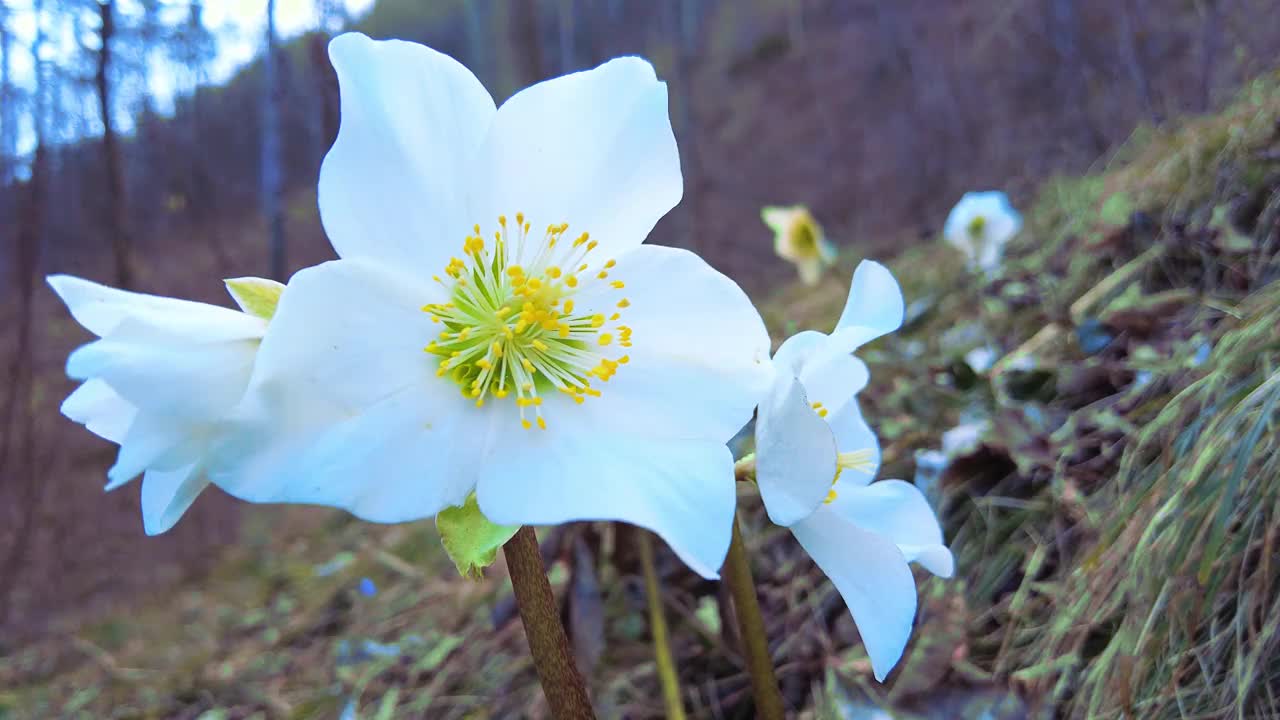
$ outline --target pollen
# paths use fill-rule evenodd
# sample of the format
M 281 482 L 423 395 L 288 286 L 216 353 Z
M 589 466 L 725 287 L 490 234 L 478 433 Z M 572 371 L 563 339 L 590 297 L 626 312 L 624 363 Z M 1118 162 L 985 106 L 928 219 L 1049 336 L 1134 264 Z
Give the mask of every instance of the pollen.
M 433 322 L 443 324 L 443 330 L 424 349 L 439 359 L 435 374 L 457 385 L 463 397 L 482 412 L 489 396 L 501 402 L 509 397 L 518 410 L 522 428 L 547 430 L 544 410 L 567 407 L 565 403 L 544 404 L 544 398 L 562 393 L 577 406 L 603 393 L 590 385 L 592 379 L 607 383 L 631 357 L 612 355 L 615 346 L 632 347 L 632 329 L 622 323 L 622 311 L 632 306 L 631 300 L 613 293 L 626 287 L 621 279 L 605 280 L 620 269 L 616 260 L 597 257 L 597 242 L 584 232 L 568 236 L 569 223 L 549 223 L 540 237 L 530 233 L 532 222 L 522 213 L 516 213 L 512 224 L 506 215 L 497 216 L 497 229 L 487 234 L 478 223 L 462 241 L 461 256 L 451 258 L 434 280 L 448 290 L 448 301 L 422 306 Z

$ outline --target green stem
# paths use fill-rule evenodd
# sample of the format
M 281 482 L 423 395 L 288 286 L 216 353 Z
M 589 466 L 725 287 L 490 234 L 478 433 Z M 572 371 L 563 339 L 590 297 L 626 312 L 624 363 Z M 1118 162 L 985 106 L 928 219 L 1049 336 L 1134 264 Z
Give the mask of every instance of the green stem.
M 531 654 L 553 717 L 559 720 L 594 720 L 595 716 L 584 682 L 578 670 L 566 635 L 559 618 L 558 608 L 547 577 L 534 531 L 527 526 L 522 528 L 502 547 Z
M 650 627 L 659 677 L 666 707 L 668 720 L 686 720 L 679 687 L 675 663 L 670 649 L 658 575 L 656 571 L 652 539 L 649 532 L 637 528 L 636 532 L 639 538 L 640 557 L 644 575 L 650 622 Z
M 756 717 L 762 720 L 784 720 L 784 705 L 769 654 L 768 642 L 751 572 L 750 564 L 743 541 L 739 522 L 735 516 L 732 539 L 723 573 L 732 595 L 741 639 L 756 702 Z

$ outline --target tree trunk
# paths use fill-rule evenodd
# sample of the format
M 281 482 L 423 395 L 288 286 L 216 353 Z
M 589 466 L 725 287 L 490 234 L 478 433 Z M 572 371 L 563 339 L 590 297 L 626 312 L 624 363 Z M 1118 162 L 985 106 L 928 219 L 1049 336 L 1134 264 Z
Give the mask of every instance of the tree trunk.
M 511 4 L 510 17 L 511 46 L 515 51 L 516 75 L 520 87 L 531 85 L 543 79 L 544 69 L 542 43 L 537 0 L 516 0 Z
M 283 95 L 278 76 L 278 64 L 274 18 L 275 0 L 268 0 L 266 48 L 264 60 L 264 85 L 261 170 L 264 214 L 269 227 L 269 273 L 272 278 L 283 282 L 286 278 L 287 267 L 280 138 L 279 133 L 279 118 Z
M 575 47 L 574 43 L 575 25 L 575 5 L 574 0 L 559 0 L 558 11 L 558 34 L 560 62 L 560 70 L 563 75 L 573 71 L 576 67 Z
M 107 226 L 110 233 L 115 265 L 115 281 L 120 288 L 129 288 L 133 285 L 132 242 L 128 233 L 123 170 L 121 155 L 112 119 L 111 84 L 109 74 L 111 63 L 111 43 L 114 33 L 114 4 L 109 0 L 99 5 L 101 20 L 100 34 L 101 48 L 98 55 L 96 83 L 103 128 L 102 142 L 107 191 Z

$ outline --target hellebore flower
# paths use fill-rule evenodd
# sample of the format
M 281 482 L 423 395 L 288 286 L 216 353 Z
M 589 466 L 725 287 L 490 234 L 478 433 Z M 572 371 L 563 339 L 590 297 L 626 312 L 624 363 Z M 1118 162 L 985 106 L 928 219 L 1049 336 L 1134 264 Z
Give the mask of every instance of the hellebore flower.
M 209 482 L 206 474 L 215 460 L 210 450 L 225 428 L 227 417 L 242 398 L 261 339 L 282 286 L 272 281 L 248 278 L 227 281 L 228 290 L 244 312 L 212 305 L 119 290 L 67 275 L 53 275 L 47 280 L 78 322 L 100 338 L 75 350 L 68 358 L 67 375 L 84 382 L 61 404 L 63 414 L 120 447 L 116 463 L 109 469 L 106 490 L 116 489 L 143 473 L 141 500 L 144 529 L 149 536 L 170 530 Z
M 473 489 L 483 515 L 498 525 L 553 524 L 577 520 L 620 520 L 655 530 L 695 571 L 713 578 L 728 549 L 735 501 L 732 458 L 725 444 L 748 419 L 771 378 L 767 332 L 740 287 L 688 251 L 640 244 L 682 194 L 679 158 L 668 116 L 666 88 L 645 60 L 626 58 L 526 88 L 498 108 L 478 80 L 454 59 L 418 44 L 345 34 L 332 41 L 329 51 L 340 83 L 341 130 L 320 171 L 319 204 L 324 227 L 340 259 L 301 271 L 292 279 L 255 366 L 233 454 L 246 458 L 219 485 L 249 501 L 312 503 L 341 507 L 368 521 L 399 522 L 428 517 L 464 502 Z M 258 447 L 272 434 L 283 439 L 267 452 Z
M 966 193 L 949 214 L 944 227 L 945 240 L 964 254 L 970 269 L 990 273 L 999 267 L 1005 244 L 1020 231 L 1022 224 L 1021 216 L 1011 205 L 1005 193 L 998 191 Z
M 770 520 L 789 529 L 835 585 L 849 607 L 871 659 L 875 677 L 882 681 L 900 658 L 910 633 L 916 610 L 916 590 L 908 562 L 915 561 L 944 578 L 953 572 L 953 557 L 943 543 L 940 527 L 925 498 L 913 485 L 894 479 L 871 483 L 881 459 L 877 439 L 862 418 L 855 396 L 868 382 L 867 366 L 850 354 L 856 347 L 900 327 L 905 311 L 901 291 L 887 268 L 866 260 L 856 270 L 846 307 L 832 335 L 806 330 L 786 340 L 774 355 L 777 378 L 759 409 L 756 428 L 756 477 Z
M 835 262 L 837 250 L 825 237 L 822 228 L 807 208 L 801 205 L 787 207 L 764 207 L 761 213 L 762 219 L 775 233 L 774 246 L 775 254 L 795 264 L 803 282 L 808 285 L 817 284 L 824 269 Z

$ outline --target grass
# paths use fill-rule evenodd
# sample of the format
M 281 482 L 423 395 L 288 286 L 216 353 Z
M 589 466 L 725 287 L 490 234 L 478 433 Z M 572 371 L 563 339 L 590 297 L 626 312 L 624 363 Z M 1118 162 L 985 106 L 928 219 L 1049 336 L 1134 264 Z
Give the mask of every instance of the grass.
M 869 665 L 839 597 L 785 531 L 767 526 L 755 494 L 743 494 L 741 507 L 783 692 L 804 717 L 837 717 L 859 703 L 885 704 L 904 717 L 1017 717 L 1029 712 L 1068 717 L 1218 718 L 1280 716 L 1280 584 L 1275 561 L 1280 532 L 1280 458 L 1276 429 L 1280 385 L 1280 135 L 1280 75 L 1252 83 L 1226 112 L 1169 129 L 1144 131 L 1090 176 L 1047 181 L 998 277 L 976 281 L 941 242 L 912 247 L 891 263 L 909 299 L 908 327 L 863 351 L 874 373 L 862 405 L 883 438 L 886 476 L 912 477 L 914 451 L 938 445 L 941 434 L 963 420 L 989 423 L 980 447 L 956 459 L 941 479 L 941 513 L 960 568 L 955 580 L 921 579 L 921 614 L 913 645 L 887 687 L 871 683 Z M 256 525 L 208 578 L 0 657 L 0 717 L 336 718 L 354 701 L 361 717 L 430 716 L 451 718 L 536 716 L 540 694 L 510 607 L 501 563 L 480 583 L 458 579 L 428 523 L 381 529 L 315 510 L 254 512 Z M 645 625 L 638 561 L 627 529 L 594 524 L 557 534 L 552 574 L 604 717 L 660 717 L 663 709 Z M 747 680 L 718 587 L 694 578 L 663 549 L 657 558 L 686 707 L 692 717 L 750 717 Z M 761 308 L 776 338 L 809 327 L 826 330 L 844 304 L 854 259 L 848 256 L 820 287 L 782 286 Z M 986 345 L 1005 358 L 990 373 L 974 372 L 963 356 Z M 357 589 L 367 576 L 379 590 L 370 597 Z

